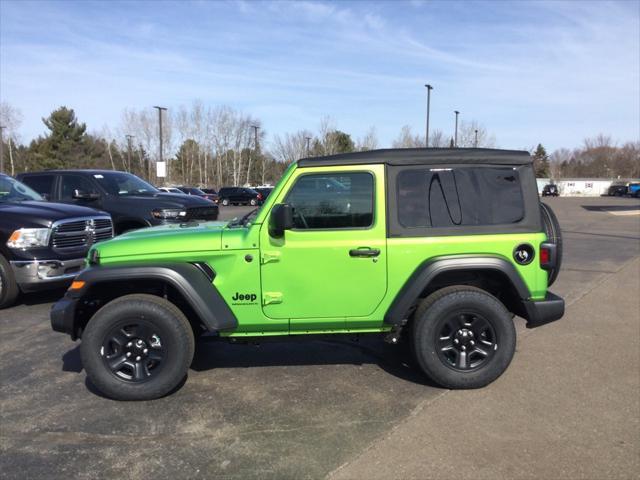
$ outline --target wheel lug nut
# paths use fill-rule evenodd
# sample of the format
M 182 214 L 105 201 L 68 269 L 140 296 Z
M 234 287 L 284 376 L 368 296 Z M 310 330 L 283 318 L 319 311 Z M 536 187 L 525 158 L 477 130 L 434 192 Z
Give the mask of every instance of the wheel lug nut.
M 457 344 L 459 343 L 459 340 L 458 339 L 454 339 L 454 343 Z
M 476 344 L 475 343 L 472 339 L 470 342 L 470 346 L 471 344 L 472 346 Z
M 143 351 L 144 354 L 147 354 L 148 353 L 148 349 L 146 347 Z
M 130 357 L 131 356 L 131 352 L 127 352 L 126 355 L 126 357 Z
M 141 356 L 137 356 L 136 359 L 136 361 L 140 361 L 141 360 Z
M 466 350 L 466 346 L 463 345 L 462 348 L 463 352 L 464 351 Z
M 133 346 L 132 345 L 132 342 L 128 342 L 126 346 L 129 347 Z

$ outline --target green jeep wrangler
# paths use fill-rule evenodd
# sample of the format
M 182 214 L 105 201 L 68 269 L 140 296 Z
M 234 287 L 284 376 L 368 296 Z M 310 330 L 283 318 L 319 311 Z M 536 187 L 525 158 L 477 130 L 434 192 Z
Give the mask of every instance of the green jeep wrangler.
M 173 390 L 184 379 L 194 354 L 194 339 L 201 335 L 234 341 L 322 334 L 342 335 L 379 334 L 389 342 L 407 344 L 421 371 L 444 388 L 475 388 L 485 386 L 502 374 L 514 355 L 516 339 L 513 317 L 518 314 L 532 328 L 560 318 L 564 312 L 564 301 L 547 290 L 557 276 L 562 254 L 560 227 L 552 211 L 539 201 L 531 157 L 527 152 L 486 149 L 393 149 L 302 159 L 290 166 L 262 207 L 229 222 L 186 223 L 133 231 L 93 247 L 87 257 L 88 266 L 51 310 L 52 329 L 82 339 L 81 358 L 89 379 L 103 393 L 115 399 L 137 400 L 158 398 Z

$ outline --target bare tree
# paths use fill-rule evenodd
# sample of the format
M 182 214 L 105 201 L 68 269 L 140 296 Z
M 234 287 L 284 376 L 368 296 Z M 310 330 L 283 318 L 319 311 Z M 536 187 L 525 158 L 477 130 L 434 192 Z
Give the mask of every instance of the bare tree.
M 378 147 L 378 141 L 376 128 L 372 125 L 362 139 L 358 139 L 356 143 L 356 151 L 364 151 L 373 150 Z
M 2 102 L 0 105 L 0 123 L 6 130 L 6 141 L 8 145 L 9 158 L 10 162 L 10 172 L 11 176 L 15 175 L 15 166 L 13 150 L 13 146 L 17 143 L 18 137 L 18 131 L 22 123 L 23 116 L 21 112 L 6 102 Z
M 399 135 L 392 143 L 392 148 L 419 148 L 424 147 L 425 143 L 425 137 L 418 134 L 414 135 L 412 129 L 409 125 L 404 125 L 401 130 Z
M 496 144 L 495 136 L 488 133 L 485 127 L 475 120 L 467 121 L 462 120 L 460 123 L 458 131 L 458 147 L 476 147 L 493 148 Z M 477 144 L 476 141 L 476 134 L 477 136 Z
M 313 135 L 307 130 L 302 130 L 292 134 L 287 133 L 282 136 L 276 135 L 274 137 L 272 143 L 271 151 L 277 160 L 289 164 L 299 159 L 307 156 L 307 138 L 313 138 Z

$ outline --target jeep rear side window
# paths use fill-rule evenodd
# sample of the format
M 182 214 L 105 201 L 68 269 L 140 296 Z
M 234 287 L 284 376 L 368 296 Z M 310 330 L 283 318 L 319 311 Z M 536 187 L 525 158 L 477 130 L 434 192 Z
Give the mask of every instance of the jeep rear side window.
M 408 169 L 400 172 L 397 178 L 397 209 L 399 223 L 406 228 L 419 227 L 448 227 L 478 225 L 493 225 L 517 223 L 524 217 L 524 204 L 518 171 L 511 168 L 460 167 L 456 168 Z
M 285 201 L 293 207 L 294 229 L 324 229 L 365 228 L 371 226 L 373 222 L 373 198 L 374 186 L 372 174 L 364 172 L 353 173 L 321 174 L 310 174 L 299 177 L 287 196 Z

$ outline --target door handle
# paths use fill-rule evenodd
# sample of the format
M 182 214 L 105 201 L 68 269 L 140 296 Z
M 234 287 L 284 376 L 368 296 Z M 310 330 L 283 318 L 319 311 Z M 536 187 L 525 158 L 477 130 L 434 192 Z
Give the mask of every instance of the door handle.
M 351 249 L 349 252 L 350 257 L 375 257 L 379 256 L 381 250 L 377 249 L 373 249 L 364 247 L 365 248 Z

